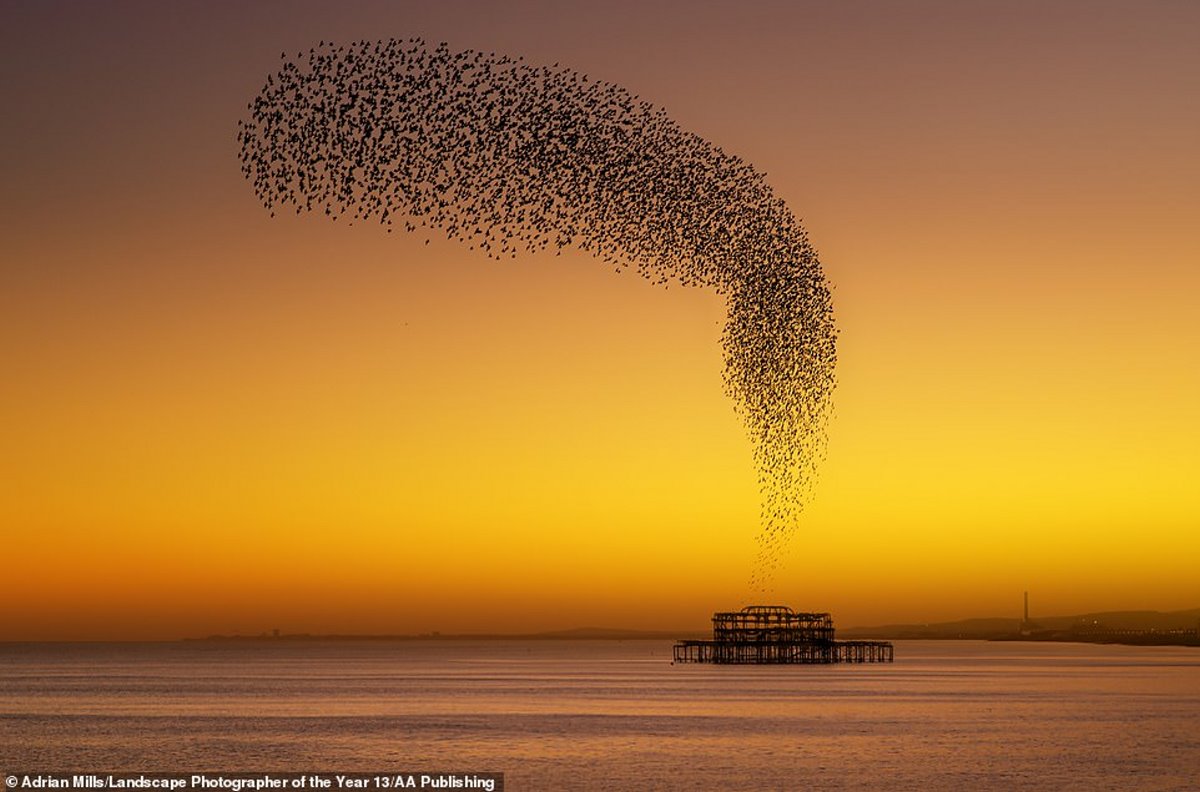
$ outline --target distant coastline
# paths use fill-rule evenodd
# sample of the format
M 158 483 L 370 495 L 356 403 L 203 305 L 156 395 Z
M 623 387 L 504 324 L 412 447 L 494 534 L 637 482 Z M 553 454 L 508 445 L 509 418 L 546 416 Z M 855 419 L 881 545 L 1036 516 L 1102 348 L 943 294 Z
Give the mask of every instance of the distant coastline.
M 1155 645 L 1200 646 L 1200 608 L 1180 611 L 1115 611 L 1040 618 L 1026 622 L 1018 618 L 977 618 L 937 623 L 888 625 L 839 629 L 837 637 L 848 639 L 925 640 L 968 640 L 1107 643 L 1133 645 Z M 181 639 L 188 642 L 361 641 L 470 641 L 641 640 L 684 640 L 705 638 L 709 633 L 702 631 L 677 631 L 584 627 L 573 629 L 525 633 L 452 633 L 430 632 L 411 634 L 326 634 L 266 632 L 255 634 L 213 635 Z
M 452 633 L 430 632 L 415 634 L 312 634 L 308 633 L 288 634 L 264 633 L 247 635 L 239 634 L 183 638 L 188 642 L 271 641 L 446 641 L 479 640 L 489 641 L 570 640 L 672 640 L 683 638 L 701 638 L 707 634 L 700 631 L 653 631 L 613 628 L 585 628 L 529 633 Z
M 1027 621 L 1017 618 L 980 618 L 928 624 L 901 624 L 852 628 L 838 632 L 842 636 L 860 638 L 881 638 L 906 640 L 972 640 L 1101 643 L 1140 645 L 1200 646 L 1200 608 L 1171 612 L 1149 611 L 1110 611 L 1067 616 L 1041 617 Z

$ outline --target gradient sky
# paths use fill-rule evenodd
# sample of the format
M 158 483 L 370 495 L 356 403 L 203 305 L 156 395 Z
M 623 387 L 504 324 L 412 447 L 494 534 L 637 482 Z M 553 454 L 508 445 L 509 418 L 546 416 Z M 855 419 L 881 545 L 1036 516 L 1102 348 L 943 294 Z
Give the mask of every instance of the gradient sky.
M 238 170 L 235 124 L 281 56 L 320 41 L 411 37 L 572 66 L 664 106 L 678 123 L 753 163 L 805 223 L 833 284 L 840 335 L 839 387 L 823 478 L 768 598 L 856 624 L 1018 614 L 1027 589 L 1036 615 L 1125 608 L 1177 609 L 1200 606 L 1200 49 L 1200 4 L 1190 2 L 622 3 L 63 3 L 6 1 L 0 9 L 0 559 L 0 639 L 170 638 L 213 633 L 539 630 L 590 625 L 704 629 L 711 611 L 746 605 L 760 509 L 750 446 L 721 386 L 723 302 L 707 290 L 656 287 L 578 254 L 490 262 L 459 245 L 304 216 L 269 219 Z

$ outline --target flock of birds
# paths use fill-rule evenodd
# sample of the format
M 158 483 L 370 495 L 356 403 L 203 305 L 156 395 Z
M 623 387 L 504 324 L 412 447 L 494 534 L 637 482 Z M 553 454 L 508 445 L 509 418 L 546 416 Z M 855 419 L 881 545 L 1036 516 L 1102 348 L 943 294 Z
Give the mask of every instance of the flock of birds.
M 752 441 L 762 500 L 759 556 L 750 582 L 759 590 L 768 586 L 784 543 L 794 532 L 823 456 L 835 377 L 836 337 L 830 291 L 803 227 L 752 166 L 673 122 L 666 113 L 618 86 L 560 66 L 533 66 L 512 58 L 407 39 L 335 45 L 325 42 L 284 62 L 251 103 L 238 129 L 243 172 L 267 208 L 322 212 L 333 220 L 372 221 L 392 229 L 437 231 L 499 260 L 523 252 L 576 247 L 620 269 L 630 268 L 655 283 L 710 287 L 727 298 L 728 316 L 722 339 L 726 386 Z

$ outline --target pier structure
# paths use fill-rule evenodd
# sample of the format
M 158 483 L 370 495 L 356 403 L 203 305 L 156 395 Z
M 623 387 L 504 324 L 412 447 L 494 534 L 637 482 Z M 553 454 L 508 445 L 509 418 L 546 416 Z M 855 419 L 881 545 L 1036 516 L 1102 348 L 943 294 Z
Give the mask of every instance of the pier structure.
M 747 664 L 797 664 L 876 663 L 893 661 L 893 645 L 884 641 L 835 641 L 833 621 L 829 613 L 797 612 L 786 606 L 749 606 L 738 611 L 713 613 L 713 636 L 711 640 L 683 640 L 675 643 L 672 661 L 679 663 Z

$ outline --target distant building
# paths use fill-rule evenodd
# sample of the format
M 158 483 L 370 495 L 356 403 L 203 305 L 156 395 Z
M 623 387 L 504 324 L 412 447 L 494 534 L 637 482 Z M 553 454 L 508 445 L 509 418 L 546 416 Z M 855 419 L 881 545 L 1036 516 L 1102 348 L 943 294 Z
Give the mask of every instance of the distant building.
M 1024 600 L 1023 617 L 1020 624 L 1019 630 L 1019 634 L 1023 636 L 1029 636 L 1034 632 L 1041 629 L 1041 626 L 1030 620 L 1029 613 L 1029 594 L 1027 590 L 1024 594 Z

